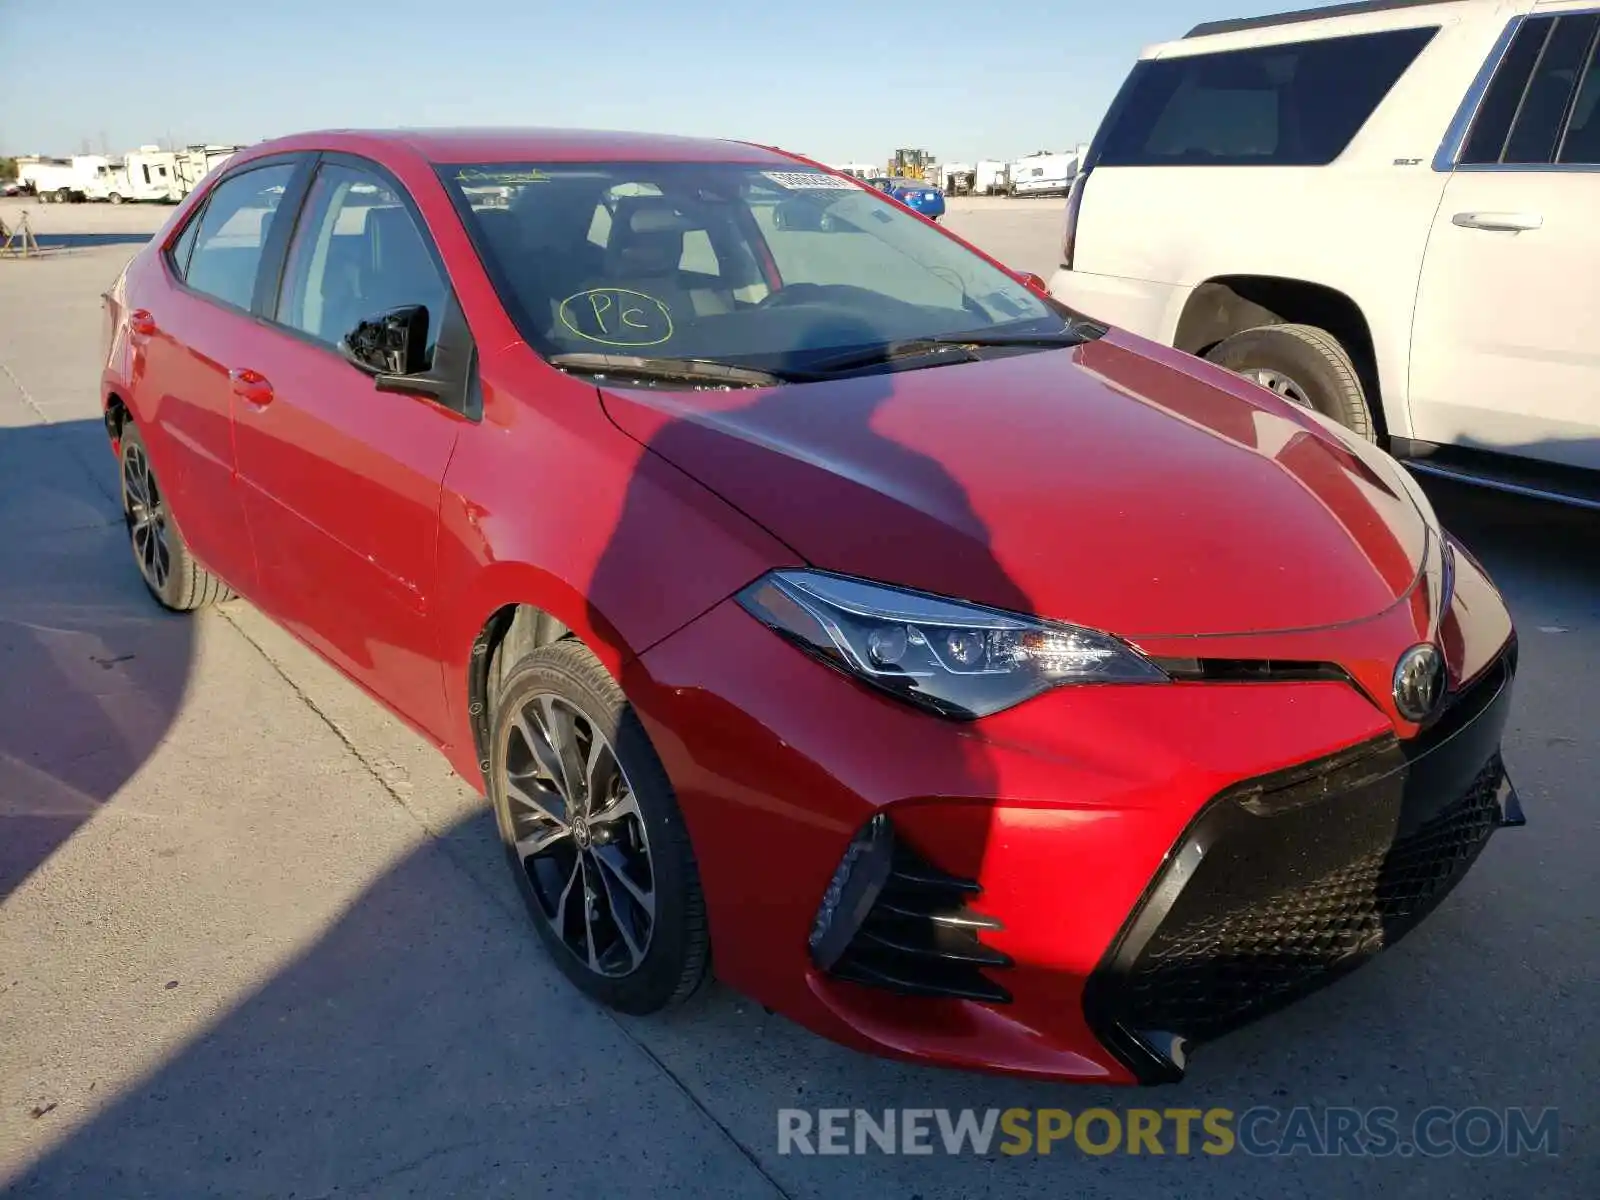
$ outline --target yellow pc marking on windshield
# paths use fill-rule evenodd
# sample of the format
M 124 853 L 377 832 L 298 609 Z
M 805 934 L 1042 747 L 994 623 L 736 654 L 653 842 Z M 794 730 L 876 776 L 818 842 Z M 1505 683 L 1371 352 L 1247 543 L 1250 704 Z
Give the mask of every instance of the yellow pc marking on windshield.
M 622 288 L 592 288 L 576 293 L 561 302 L 558 311 L 562 323 L 577 336 L 596 343 L 620 347 L 644 347 L 658 345 L 671 339 L 675 329 L 666 303 L 644 293 Z M 592 332 L 579 326 L 589 324 L 598 332 Z M 629 297 L 644 301 L 651 307 L 642 306 Z

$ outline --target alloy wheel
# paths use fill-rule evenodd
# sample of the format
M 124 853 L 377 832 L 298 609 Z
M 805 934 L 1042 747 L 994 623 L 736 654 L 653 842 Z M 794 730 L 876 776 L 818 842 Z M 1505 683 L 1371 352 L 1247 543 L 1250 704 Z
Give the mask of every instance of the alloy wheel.
M 1291 378 L 1278 371 L 1268 368 L 1248 368 L 1238 372 L 1244 377 L 1251 380 L 1297 405 L 1308 408 L 1315 408 L 1302 387 Z
M 128 444 L 124 451 L 122 467 L 124 510 L 135 556 L 141 571 L 152 588 L 159 592 L 164 588 L 171 571 L 171 552 L 166 507 L 142 447 Z
M 592 718 L 565 698 L 542 692 L 527 699 L 506 729 L 505 780 L 510 840 L 546 921 L 569 951 L 596 974 L 617 979 L 634 973 L 647 956 L 655 926 L 655 873 L 643 816 L 633 789 L 611 745 Z

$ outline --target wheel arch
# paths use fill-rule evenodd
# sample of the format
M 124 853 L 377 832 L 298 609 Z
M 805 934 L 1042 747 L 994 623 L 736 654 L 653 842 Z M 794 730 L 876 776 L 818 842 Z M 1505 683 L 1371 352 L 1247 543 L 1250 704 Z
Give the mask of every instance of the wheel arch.
M 1361 307 L 1345 292 L 1323 284 L 1297 278 L 1242 274 L 1211 277 L 1194 289 L 1180 314 L 1173 342 L 1175 349 L 1202 356 L 1228 337 L 1250 328 L 1278 324 L 1306 324 L 1324 329 L 1341 343 L 1356 367 L 1380 440 L 1387 437 L 1388 431 L 1376 351 L 1369 322 Z
M 581 641 L 620 683 L 623 665 L 635 656 L 610 619 L 567 582 L 529 564 L 506 562 L 489 567 L 462 611 L 463 619 L 452 624 L 450 664 L 451 706 L 465 715 L 467 728 L 457 767 L 464 771 L 469 762 L 480 774 L 488 770 L 493 698 L 499 670 L 526 653 L 569 637 Z
M 111 441 L 114 453 L 120 452 L 120 443 L 123 430 L 131 419 L 131 413 L 126 403 L 117 391 L 113 390 L 106 394 L 103 411 L 103 417 L 107 434 Z

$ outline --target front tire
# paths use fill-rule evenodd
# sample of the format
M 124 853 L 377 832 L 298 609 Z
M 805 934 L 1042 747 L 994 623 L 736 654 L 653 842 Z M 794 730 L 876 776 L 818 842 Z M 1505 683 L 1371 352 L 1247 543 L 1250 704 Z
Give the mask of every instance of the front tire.
M 123 204 L 124 200 L 120 193 L 114 192 L 108 196 L 109 202 L 114 206 Z
M 200 565 L 188 549 L 169 510 L 137 428 L 130 422 L 125 425 L 120 436 L 121 493 L 125 520 L 134 557 L 145 585 L 158 602 L 172 611 L 186 612 L 229 599 L 234 595 L 223 582 Z
M 537 931 L 561 971 L 583 992 L 613 1009 L 639 1016 L 688 1000 L 709 976 L 710 946 L 704 903 L 692 847 L 668 778 L 631 706 L 611 675 L 580 641 L 569 637 L 496 667 L 488 790 L 506 855 Z
M 1206 354 L 1206 358 L 1263 386 L 1294 403 L 1314 409 L 1370 441 L 1376 441 L 1376 430 L 1358 373 L 1347 352 L 1333 335 L 1318 327 L 1299 324 L 1279 324 L 1249 329 L 1227 338 Z

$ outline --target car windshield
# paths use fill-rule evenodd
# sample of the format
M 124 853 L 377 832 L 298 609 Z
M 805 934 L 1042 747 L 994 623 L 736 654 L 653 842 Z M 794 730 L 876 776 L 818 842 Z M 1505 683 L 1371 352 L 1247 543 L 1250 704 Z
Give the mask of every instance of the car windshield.
M 440 168 L 495 286 L 530 344 L 543 355 L 601 354 L 724 363 L 782 374 L 873 347 L 959 334 L 1047 338 L 1072 331 L 1070 315 L 889 199 L 848 179 L 808 168 L 775 169 L 743 164 L 653 163 L 448 165 Z

